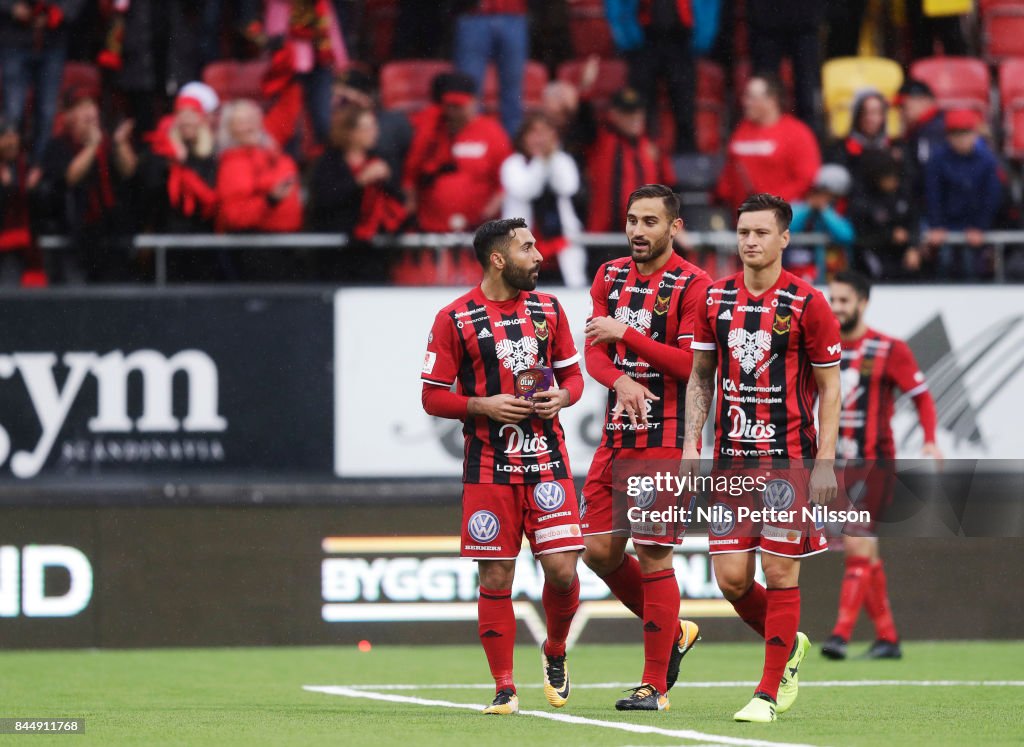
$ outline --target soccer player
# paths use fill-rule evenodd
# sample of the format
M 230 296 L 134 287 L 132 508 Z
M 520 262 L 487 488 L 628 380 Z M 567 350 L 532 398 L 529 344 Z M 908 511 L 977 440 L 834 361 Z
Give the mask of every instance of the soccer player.
M 665 460 L 675 466 L 682 455 L 682 408 L 693 355 L 689 348 L 697 306 L 703 304 L 710 278 L 702 271 L 673 252 L 673 239 L 682 228 L 678 198 L 670 188 L 658 184 L 641 186 L 629 196 L 625 230 L 632 254 L 602 265 L 591 288 L 593 310 L 586 326 L 586 363 L 589 375 L 609 389 L 604 438 L 589 469 L 581 503 L 581 521 L 586 544 L 584 562 L 601 577 L 621 602 L 643 621 L 645 664 L 640 686 L 615 704 L 618 710 L 669 710 L 668 692 L 677 678 L 681 659 L 699 637 L 695 623 L 678 619 L 680 595 L 672 563 L 673 547 L 683 540 L 683 526 L 643 521 L 626 525 L 624 507 L 614 507 L 612 466 L 630 460 Z M 631 534 L 639 561 L 624 551 Z
M 547 621 L 547 639 L 541 647 L 545 694 L 552 707 L 563 707 L 571 693 L 566 657 L 566 636 L 580 600 L 576 561 L 584 546 L 579 525 L 578 506 L 558 412 L 579 400 L 584 383 L 568 320 L 556 297 L 535 291 L 542 257 L 523 218 L 488 221 L 474 235 L 474 250 L 485 271 L 481 284 L 442 309 L 435 317 L 422 370 L 424 409 L 431 415 L 464 420 L 465 447 L 461 555 L 479 562 L 478 631 L 496 687 L 496 695 L 484 714 L 515 714 L 519 708 L 513 676 L 513 653 L 516 624 L 510 593 L 524 532 L 545 573 L 542 601 Z
M 765 479 L 765 490 L 744 499 L 778 511 L 792 510 L 792 521 L 739 522 L 739 500 L 716 492 L 716 499 L 724 504 L 730 518 L 711 522 L 709 542 L 717 584 L 740 616 L 765 642 L 763 675 L 750 702 L 733 716 L 736 721 L 770 722 L 793 705 L 797 695 L 799 667 L 811 643 L 798 629 L 800 610 L 799 572 L 801 559 L 828 549 L 823 524 L 804 519 L 801 503 L 827 504 L 837 496 L 837 480 L 833 471 L 840 401 L 839 368 L 841 349 L 838 325 L 821 293 L 782 267 L 782 253 L 790 239 L 791 206 L 781 198 L 763 193 L 750 196 L 738 209 L 737 239 L 743 271 L 712 283 L 694 325 L 693 364 L 686 394 L 683 471 L 694 473 L 703 426 L 710 410 L 719 370 L 720 385 L 716 418 L 715 459 L 719 467 L 748 469 L 747 476 Z M 759 548 L 767 589 L 755 581 L 755 550 Z M 818 398 L 818 433 L 812 412 L 816 394 Z M 814 461 L 809 473 L 799 468 Z
M 924 434 L 923 454 L 940 462 L 943 458 L 935 440 L 937 418 L 935 406 L 924 377 L 906 343 L 882 334 L 866 325 L 864 318 L 870 295 L 870 281 L 857 272 L 843 272 L 836 275 L 829 287 L 832 310 L 840 325 L 842 348 L 841 374 L 842 398 L 837 453 L 840 458 L 854 461 L 845 473 L 847 486 L 857 485 L 862 496 L 858 503 L 878 513 L 887 501 L 892 488 L 892 463 L 895 458 L 895 447 L 891 424 L 894 406 L 894 390 L 899 389 L 914 402 Z M 845 572 L 840 593 L 838 618 L 831 635 L 822 646 L 822 655 L 832 659 L 846 659 L 848 644 L 862 605 L 866 607 L 876 629 L 876 640 L 866 653 L 867 658 L 901 658 L 901 650 L 887 592 L 887 582 L 872 521 L 871 525 L 849 524 L 844 528 Z

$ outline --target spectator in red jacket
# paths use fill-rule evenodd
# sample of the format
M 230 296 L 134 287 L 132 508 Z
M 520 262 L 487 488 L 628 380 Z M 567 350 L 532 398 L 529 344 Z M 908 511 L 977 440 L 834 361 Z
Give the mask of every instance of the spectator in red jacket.
M 473 230 L 484 222 L 498 215 L 503 199 L 500 180 L 500 166 L 512 152 L 512 144 L 498 120 L 479 114 L 474 79 L 462 74 L 450 74 L 444 79 L 441 88 L 441 105 L 416 122 L 416 132 L 406 161 L 403 185 L 421 228 L 429 232 L 439 232 Z
M 606 121 L 600 128 L 587 156 L 590 203 L 587 230 L 591 232 L 617 232 L 621 230 L 630 193 L 640 185 L 656 183 L 673 184 L 675 179 L 669 160 L 646 135 L 645 101 L 634 89 L 627 88 L 620 91 L 613 97 Z
M 790 202 L 802 199 L 812 184 L 821 164 L 821 157 L 817 140 L 809 127 L 794 117 L 783 113 L 782 103 L 783 89 L 778 79 L 770 75 L 755 75 L 748 82 L 743 95 L 744 117 L 729 141 L 726 160 L 716 188 L 716 195 L 721 202 L 736 209 L 749 195 L 764 192 L 776 195 Z
M 290 156 L 281 152 L 263 128 L 261 111 L 253 101 L 238 100 L 225 105 L 221 122 L 221 154 L 216 185 L 218 204 L 216 227 L 219 232 L 287 232 L 299 230 L 303 224 L 296 165 Z

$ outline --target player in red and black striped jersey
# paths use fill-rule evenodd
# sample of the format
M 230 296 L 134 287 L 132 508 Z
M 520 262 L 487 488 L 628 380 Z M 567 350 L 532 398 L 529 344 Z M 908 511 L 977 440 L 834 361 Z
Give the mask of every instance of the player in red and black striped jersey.
M 894 483 L 895 444 L 891 424 L 894 411 L 894 393 L 897 389 L 914 402 L 923 432 L 922 454 L 941 463 L 942 455 L 936 443 L 936 409 L 924 376 L 907 344 L 868 327 L 864 320 L 870 294 L 870 281 L 856 272 L 837 273 L 829 288 L 832 310 L 840 324 L 842 343 L 841 381 L 842 395 L 837 456 L 848 461 L 844 474 L 847 491 L 857 496 L 858 507 L 866 507 L 874 518 L 888 503 Z M 887 592 L 886 578 L 873 523 L 844 527 L 845 572 L 840 593 L 838 618 L 830 638 L 823 644 L 822 653 L 828 658 L 843 659 L 862 605 L 866 607 L 876 629 L 876 640 L 866 654 L 870 658 L 901 658 L 901 650 Z
M 729 494 L 715 493 L 728 517 L 711 523 L 709 541 L 717 583 L 742 619 L 765 640 L 765 661 L 761 680 L 750 703 L 734 715 L 736 721 L 772 722 L 796 701 L 798 668 L 811 644 L 798 628 L 800 610 L 799 575 L 801 558 L 827 549 L 822 523 L 803 518 L 802 503 L 827 504 L 836 497 L 837 483 L 833 469 L 840 403 L 839 365 L 841 353 L 838 324 L 821 294 L 782 267 L 782 252 L 789 242 L 790 204 L 773 195 L 759 194 L 748 198 L 738 210 L 737 234 L 742 273 L 712 283 L 694 327 L 694 360 L 685 405 L 684 471 L 694 472 L 703 425 L 710 411 L 717 370 L 720 381 L 716 428 L 715 457 L 719 470 L 757 465 L 766 481 L 764 490 L 736 500 Z M 744 525 L 738 508 L 763 507 L 780 517 Z M 755 559 L 752 551 L 759 548 L 768 589 L 755 582 Z M 815 429 L 814 404 L 816 396 L 819 428 Z
M 673 239 L 682 228 L 677 195 L 665 185 L 645 185 L 632 192 L 627 205 L 626 236 L 630 243 L 631 256 L 607 262 L 599 269 L 591 289 L 592 311 L 587 323 L 586 363 L 589 374 L 609 390 L 605 422 L 605 436 L 594 457 L 583 491 L 581 522 L 587 546 L 583 561 L 606 582 L 615 596 L 643 621 L 645 664 L 640 687 L 615 705 L 621 710 L 667 710 L 669 690 L 678 676 L 679 661 L 699 636 L 696 624 L 679 619 L 679 590 L 672 564 L 673 547 L 683 540 L 682 523 L 627 521 L 625 505 L 618 505 L 613 497 L 613 467 L 661 460 L 677 464 L 681 456 L 685 388 L 692 361 L 690 346 L 694 315 L 704 302 L 709 276 L 673 251 Z M 631 535 L 639 561 L 624 552 Z M 646 510 L 662 511 L 656 500 Z
M 496 697 L 483 713 L 508 715 L 518 710 L 512 663 L 516 624 L 511 598 L 515 565 L 525 533 L 546 574 L 542 598 L 547 620 L 547 639 L 542 647 L 545 693 L 551 706 L 562 707 L 569 697 L 570 683 L 565 661 L 565 641 L 580 598 L 575 564 L 583 546 L 575 491 L 558 413 L 580 399 L 584 383 L 569 323 L 556 297 L 535 290 L 542 257 L 524 219 L 490 221 L 477 230 L 473 246 L 485 272 L 482 283 L 437 313 L 430 333 L 422 371 L 424 409 L 431 415 L 464 420 L 465 450 L 461 555 L 479 561 L 478 631 L 496 686 Z

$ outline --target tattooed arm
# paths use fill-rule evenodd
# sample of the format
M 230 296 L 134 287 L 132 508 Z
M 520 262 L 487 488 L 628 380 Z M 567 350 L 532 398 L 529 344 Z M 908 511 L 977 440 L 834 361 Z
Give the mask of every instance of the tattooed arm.
M 715 382 L 714 378 L 717 367 L 717 351 L 694 349 L 692 370 L 686 391 L 683 458 L 696 458 L 700 448 L 703 428 L 711 408 L 711 403 L 715 393 Z

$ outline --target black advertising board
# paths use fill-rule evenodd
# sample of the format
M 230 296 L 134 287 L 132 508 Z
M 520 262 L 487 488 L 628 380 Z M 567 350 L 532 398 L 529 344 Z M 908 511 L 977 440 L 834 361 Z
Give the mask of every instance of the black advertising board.
M 51 479 L 58 481 L 175 481 L 302 476 L 307 479 L 333 475 L 333 298 L 329 292 L 146 292 L 28 294 L 0 298 L 0 480 L 12 484 Z

